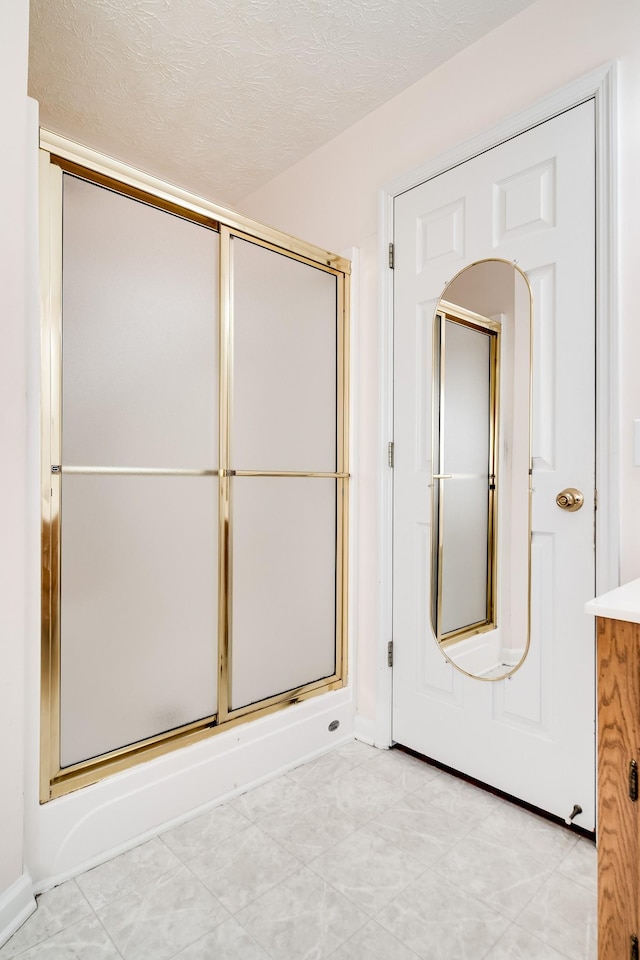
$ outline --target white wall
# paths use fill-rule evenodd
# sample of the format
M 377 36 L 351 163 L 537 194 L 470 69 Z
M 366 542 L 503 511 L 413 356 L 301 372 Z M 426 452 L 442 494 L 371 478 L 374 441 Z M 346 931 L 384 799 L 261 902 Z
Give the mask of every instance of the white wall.
M 640 577 L 640 468 L 632 467 L 632 420 L 640 417 L 640 377 L 636 376 L 640 349 L 640 326 L 636 319 L 640 297 L 640 275 L 636 263 L 640 247 L 640 128 L 636 110 L 640 99 L 640 6 L 633 0 L 540 0 L 241 202 L 242 212 L 332 250 L 352 245 L 360 248 L 361 299 L 360 360 L 360 457 L 356 466 L 360 491 L 360 640 L 357 694 L 361 729 L 372 725 L 375 711 L 376 676 L 380 684 L 382 665 L 376 662 L 377 602 L 380 589 L 378 552 L 380 517 L 377 485 L 381 459 L 385 454 L 376 434 L 380 402 L 380 362 L 377 243 L 379 188 L 388 181 L 444 153 L 604 63 L 619 59 L 619 192 L 620 200 L 618 276 L 621 368 L 620 451 L 621 499 L 621 579 Z
M 26 204 L 25 173 L 27 138 L 27 95 L 28 0 L 17 0 L 0 8 L 0 127 L 3 132 L 3 149 L 0 153 L 0 351 L 0 449 L 3 453 L 0 474 L 0 764 L 2 784 L 2 813 L 0 820 L 0 893 L 22 874 L 22 822 L 24 697 L 25 573 L 25 430 L 26 408 L 25 365 L 26 264 L 24 223 Z
M 0 128 L 3 134 L 3 148 L 0 155 L 0 448 L 2 452 L 0 482 L 0 943 L 34 906 L 28 877 L 23 876 L 23 808 L 25 700 L 26 564 L 26 397 L 27 237 L 25 226 L 27 209 L 26 170 L 29 117 L 33 105 L 27 100 L 28 0 L 15 0 L 0 7 Z

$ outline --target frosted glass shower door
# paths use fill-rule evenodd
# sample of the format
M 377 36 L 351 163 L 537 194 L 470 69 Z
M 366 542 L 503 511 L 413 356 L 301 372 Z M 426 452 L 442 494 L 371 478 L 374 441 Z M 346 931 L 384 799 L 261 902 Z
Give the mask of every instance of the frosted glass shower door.
M 67 766 L 146 739 L 216 713 L 217 614 L 216 609 L 217 561 L 215 546 L 217 480 L 206 477 L 73 475 L 64 476 L 62 556 L 61 667 L 61 767 Z
M 63 242 L 60 661 L 60 766 L 64 768 L 215 716 L 217 709 L 218 461 L 218 232 L 65 172 L 63 176 Z
M 128 769 L 345 684 L 347 656 L 348 405 L 348 324 L 349 262 L 338 255 L 242 217 L 162 180 L 43 132 L 40 145 L 41 433 L 41 623 L 40 800 L 44 803 Z
M 336 569 L 336 481 L 331 479 L 308 480 L 300 478 L 240 477 L 235 480 L 232 499 L 233 519 L 232 667 L 232 710 L 333 675 L 335 671 Z
M 342 407 L 343 376 L 338 282 L 335 273 L 234 235 L 231 240 L 233 322 L 231 375 L 232 389 L 229 432 L 231 564 L 229 713 L 336 676 L 342 599 L 338 584 L 342 559 L 343 477 L 342 427 L 338 412 Z
M 337 280 L 334 274 L 237 237 L 233 237 L 233 388 L 230 456 L 234 468 L 244 470 L 304 472 L 335 472 L 337 459 Z

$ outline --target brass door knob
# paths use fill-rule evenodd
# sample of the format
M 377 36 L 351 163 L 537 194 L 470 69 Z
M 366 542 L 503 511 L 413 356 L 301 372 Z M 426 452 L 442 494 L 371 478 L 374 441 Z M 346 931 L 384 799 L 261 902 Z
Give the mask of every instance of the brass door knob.
M 556 500 L 556 504 L 561 508 L 570 512 L 578 511 L 583 506 L 584 498 L 582 492 L 575 488 L 566 488 L 557 495 Z

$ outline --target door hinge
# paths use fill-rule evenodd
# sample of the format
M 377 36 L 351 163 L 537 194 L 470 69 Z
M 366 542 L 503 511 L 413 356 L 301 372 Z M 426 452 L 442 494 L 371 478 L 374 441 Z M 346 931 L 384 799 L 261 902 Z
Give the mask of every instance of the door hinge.
M 630 960 L 640 960 L 639 947 L 639 943 L 637 935 L 631 935 L 630 940 Z
M 388 466 L 393 469 L 394 466 L 394 442 L 390 441 L 388 444 Z
M 598 510 L 598 492 L 596 488 L 594 491 L 594 510 Z
M 638 798 L 638 768 L 636 760 L 631 760 L 629 764 L 628 781 L 628 787 L 629 799 L 634 802 L 637 802 Z
M 389 667 L 393 667 L 393 642 L 392 640 L 388 642 L 387 661 Z
M 395 258 L 394 243 L 390 241 L 388 250 L 389 264 L 389 269 L 394 269 L 395 263 Z

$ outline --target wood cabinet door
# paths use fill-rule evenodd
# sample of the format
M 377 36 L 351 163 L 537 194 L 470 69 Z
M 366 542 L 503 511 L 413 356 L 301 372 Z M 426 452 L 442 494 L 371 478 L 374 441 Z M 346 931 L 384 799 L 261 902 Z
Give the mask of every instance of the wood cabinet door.
M 632 957 L 632 938 L 639 933 L 639 860 L 638 811 L 640 801 L 631 799 L 631 763 L 640 761 L 640 625 L 599 617 L 597 625 L 598 696 L 598 822 L 599 960 L 625 960 Z

